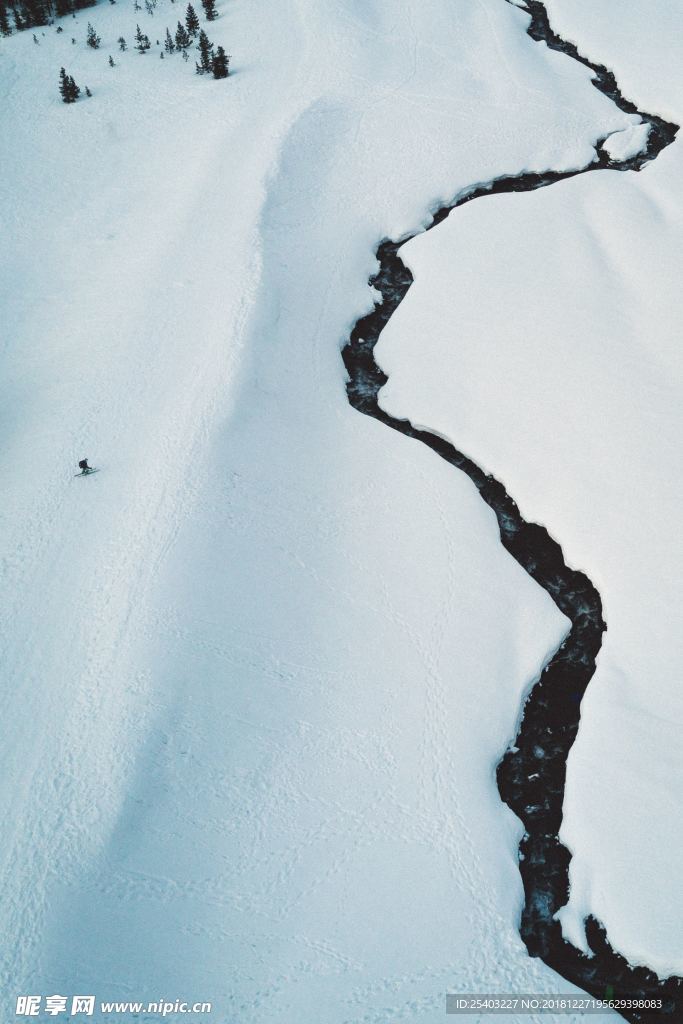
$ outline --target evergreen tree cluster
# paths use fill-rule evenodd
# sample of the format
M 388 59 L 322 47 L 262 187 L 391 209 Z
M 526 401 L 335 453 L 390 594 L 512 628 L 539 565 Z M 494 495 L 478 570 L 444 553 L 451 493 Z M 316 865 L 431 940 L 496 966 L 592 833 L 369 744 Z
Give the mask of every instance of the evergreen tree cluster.
M 229 66 L 230 56 L 226 54 L 223 47 L 219 46 L 214 54 L 214 48 L 203 29 L 199 31 L 198 50 L 200 59 L 196 64 L 196 70 L 198 74 L 206 74 L 211 73 L 215 79 L 227 78 L 229 74 Z
M 18 31 L 46 25 L 54 18 L 61 17 L 96 5 L 97 0 L 0 0 L 0 35 L 10 35 L 14 29 Z M 199 21 L 193 6 L 188 4 L 185 28 L 192 38 L 196 37 L 199 31 Z M 215 0 L 201 0 L 207 21 L 214 21 L 218 16 Z M 157 0 L 144 0 L 148 13 L 153 15 Z M 140 6 L 136 2 L 136 10 L 140 10 Z
M 214 54 L 214 47 L 204 30 L 200 29 L 200 24 L 195 10 L 190 2 L 186 10 L 185 23 L 178 21 L 174 36 L 167 27 L 164 45 L 164 52 L 169 56 L 177 51 L 182 53 L 183 57 L 187 60 L 187 51 L 192 45 L 194 38 L 198 39 L 197 46 L 200 60 L 196 62 L 196 70 L 198 74 L 206 74 L 211 73 L 215 79 L 228 78 L 230 57 L 225 52 L 224 48 L 219 46 Z M 205 10 L 207 3 L 213 5 L 215 0 L 202 0 Z
M 0 0 L 0 34 L 9 35 L 14 29 L 18 31 L 46 25 L 52 18 L 59 17 L 96 5 L 96 0 Z
M 211 75 L 215 78 L 228 78 L 230 58 L 221 45 L 214 54 L 212 43 L 203 28 L 197 46 L 200 56 L 196 64 L 198 75 Z
M 215 0 L 201 0 L 205 12 L 206 20 L 211 21 L 215 20 L 218 16 L 215 5 Z
M 213 58 L 213 45 L 209 40 L 207 35 L 202 29 L 199 34 L 198 46 L 197 47 L 201 59 L 196 63 L 196 69 L 198 74 L 205 74 L 210 72 Z
M 59 91 L 64 103 L 72 103 L 76 101 L 80 94 L 80 89 L 76 84 L 72 76 L 68 75 L 62 66 L 60 72 Z
M 185 22 L 178 21 L 175 35 L 166 29 L 164 45 L 159 57 L 163 59 L 165 54 L 170 55 L 177 51 L 182 53 L 183 59 L 188 60 L 188 51 L 196 38 L 199 60 L 195 62 L 197 74 L 212 74 L 215 79 L 223 79 L 229 76 L 230 57 L 220 45 L 216 49 L 201 26 L 195 10 L 191 3 L 186 7 Z M 62 68 L 60 72 L 59 92 L 64 103 L 74 103 L 78 98 L 81 91 L 72 77 Z M 149 36 L 144 33 L 138 23 L 135 35 L 135 47 L 141 55 L 145 53 L 152 47 Z M 88 21 L 86 41 L 87 45 L 93 49 L 99 49 L 101 40 L 92 24 Z M 209 19 L 209 10 L 213 10 L 215 16 L 215 0 L 201 0 Z M 121 36 L 117 40 L 119 48 L 122 52 L 126 51 L 127 45 L 125 38 Z M 113 57 L 109 54 L 108 61 L 110 67 L 116 67 Z M 86 86 L 85 90 L 86 96 L 92 96 L 90 90 Z M 0 31 L 3 31 L 3 20 L 0 16 Z M 0 6 L 0 14 L 5 9 Z M 0 0 L 0 5 L 7 1 Z M 155 42 L 159 47 L 159 39 Z M 34 41 L 38 41 L 34 34 Z

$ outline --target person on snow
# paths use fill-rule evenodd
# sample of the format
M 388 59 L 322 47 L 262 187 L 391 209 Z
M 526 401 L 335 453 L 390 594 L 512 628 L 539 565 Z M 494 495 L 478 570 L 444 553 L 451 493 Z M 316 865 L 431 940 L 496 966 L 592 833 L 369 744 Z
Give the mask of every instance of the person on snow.
M 87 457 L 79 461 L 78 465 L 82 472 L 85 474 L 91 471 L 91 467 L 88 464 Z

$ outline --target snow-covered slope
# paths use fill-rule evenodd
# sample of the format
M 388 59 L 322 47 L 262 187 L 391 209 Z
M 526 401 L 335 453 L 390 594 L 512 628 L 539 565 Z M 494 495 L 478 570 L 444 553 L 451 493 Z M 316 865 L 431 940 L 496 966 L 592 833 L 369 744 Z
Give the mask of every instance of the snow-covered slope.
M 588 71 L 528 40 L 524 13 L 499 0 L 464 6 L 436 0 L 371 3 L 327 0 L 225 1 L 208 34 L 233 54 L 235 76 L 219 83 L 198 77 L 180 58 L 115 51 L 115 40 L 140 24 L 155 42 L 183 11 L 162 0 L 151 17 L 118 0 L 55 26 L 1 40 L 0 88 L 5 120 L 2 189 L 3 417 L 3 616 L 2 987 L 9 1014 L 19 992 L 93 992 L 103 999 L 210 999 L 223 1020 L 299 1022 L 441 1020 L 446 989 L 555 990 L 568 987 L 525 952 L 516 930 L 522 895 L 515 858 L 520 826 L 498 800 L 492 768 L 512 735 L 522 696 L 566 629 L 565 619 L 500 547 L 495 523 L 469 485 L 427 452 L 353 413 L 346 401 L 339 343 L 371 299 L 366 285 L 376 241 L 415 229 L 431 206 L 476 181 L 528 169 L 576 167 L 591 159 L 593 141 L 633 123 L 590 86 Z M 56 77 L 61 65 L 94 95 L 70 107 L 59 103 Z M 90 479 L 72 479 L 83 454 L 103 471 Z M 98 52 L 84 47 L 88 19 L 104 40 Z M 475 282 L 481 303 L 490 303 L 486 268 Z
M 570 754 L 562 838 L 572 852 L 570 902 L 561 915 L 566 936 L 583 947 L 583 920 L 590 912 L 605 924 L 611 943 L 634 963 L 650 965 L 662 975 L 683 972 L 680 857 L 683 768 L 679 738 L 683 711 L 679 682 L 681 654 L 677 610 L 680 605 L 678 508 L 681 502 L 679 457 L 681 368 L 678 335 L 683 224 L 680 213 L 681 143 L 676 141 L 639 175 L 606 171 L 582 176 L 527 195 L 492 196 L 463 207 L 437 229 L 408 243 L 400 253 L 417 280 L 383 336 L 376 355 L 390 379 L 380 398 L 384 409 L 440 432 L 504 481 L 526 515 L 544 523 L 563 546 L 567 562 L 587 572 L 601 593 L 608 627 L 595 676 L 583 703 L 580 735 Z M 653 73 L 645 102 L 682 120 L 677 47 L 664 5 L 650 6 L 619 4 L 631 43 L 617 64 L 619 76 L 630 60 L 640 69 L 631 84 Z M 581 48 L 609 63 L 616 51 L 598 52 L 609 24 L 603 20 L 603 33 Z M 566 18 L 557 26 L 575 40 L 584 24 L 570 33 Z M 585 5 L 591 25 L 599 5 Z M 660 104 L 653 97 L 653 80 L 662 94 Z M 492 299 L 482 303 L 482 281 Z

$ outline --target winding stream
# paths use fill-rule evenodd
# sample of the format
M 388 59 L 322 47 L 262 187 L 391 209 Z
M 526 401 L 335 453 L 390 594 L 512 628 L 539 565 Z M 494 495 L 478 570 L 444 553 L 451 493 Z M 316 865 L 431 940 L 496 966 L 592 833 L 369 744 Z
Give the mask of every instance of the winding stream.
M 501 797 L 522 821 L 526 830 L 518 852 L 526 899 L 519 929 L 528 951 L 575 985 L 596 996 L 664 997 L 668 1002 L 667 1019 L 683 1019 L 683 980 L 675 977 L 662 982 L 649 969 L 633 967 L 609 945 L 604 928 L 592 917 L 586 923 L 587 938 L 594 955 L 589 958 L 564 940 L 554 914 L 568 901 L 570 852 L 559 841 L 567 758 L 579 727 L 581 698 L 593 675 L 605 628 L 600 595 L 586 574 L 566 566 L 560 545 L 538 524 L 527 522 L 502 484 L 444 439 L 380 409 L 377 395 L 388 379 L 374 360 L 374 349 L 383 329 L 410 288 L 413 278 L 399 256 L 399 249 L 414 235 L 399 241 L 383 240 L 376 251 L 379 269 L 369 282 L 382 296 L 372 312 L 357 320 L 342 354 L 349 377 L 346 393 L 353 408 L 424 444 L 471 479 L 486 504 L 496 513 L 502 545 L 546 592 L 572 623 L 570 632 L 529 693 L 517 737 L 498 765 L 497 780 Z M 503 176 L 472 187 L 435 212 L 427 232 L 464 204 L 493 193 L 532 191 L 580 174 L 606 168 L 637 172 L 674 140 L 679 126 L 642 111 L 622 96 L 612 71 L 583 57 L 574 45 L 561 39 L 551 29 L 545 8 L 539 0 L 526 0 L 526 10 L 532 16 L 527 34 L 593 69 L 593 84 L 625 112 L 637 114 L 651 126 L 645 150 L 628 159 L 612 160 L 597 141 L 595 160 L 580 170 Z M 630 1022 L 661 1020 L 663 1015 L 636 1009 L 618 1011 Z

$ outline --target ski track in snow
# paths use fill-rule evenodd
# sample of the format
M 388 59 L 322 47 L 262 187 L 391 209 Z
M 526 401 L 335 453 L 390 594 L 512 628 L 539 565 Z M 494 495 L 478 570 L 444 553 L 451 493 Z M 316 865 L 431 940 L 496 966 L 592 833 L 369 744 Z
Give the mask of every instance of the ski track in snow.
M 516 740 L 499 763 L 497 775 L 500 795 L 525 824 L 525 834 L 520 846 L 520 868 L 526 892 L 520 931 L 531 956 L 538 956 L 565 978 L 601 999 L 611 991 L 643 997 L 656 995 L 669 999 L 669 1013 L 674 1015 L 683 980 L 673 976 L 662 982 L 648 968 L 633 967 L 610 947 L 604 928 L 593 917 L 587 921 L 587 936 L 593 955 L 590 959 L 562 938 L 561 926 L 554 916 L 568 898 L 570 853 L 559 841 L 567 756 L 578 731 L 581 698 L 593 674 L 605 626 L 599 594 L 587 576 L 565 565 L 561 548 L 541 526 L 526 522 L 501 483 L 487 474 L 443 437 L 386 413 L 379 404 L 379 392 L 388 379 L 374 359 L 374 348 L 383 330 L 409 290 L 413 277 L 398 255 L 401 247 L 421 231 L 395 241 L 383 240 L 376 251 L 380 269 L 368 282 L 382 295 L 372 312 L 358 319 L 342 354 L 350 378 L 347 384 L 348 400 L 355 409 L 422 443 L 469 476 L 497 517 L 503 545 L 571 620 L 571 631 L 542 673 L 528 697 Z M 612 71 L 583 57 L 575 46 L 554 33 L 541 0 L 512 3 L 530 14 L 529 36 L 593 69 L 593 84 L 626 112 L 639 114 L 650 127 L 642 151 L 634 155 L 602 139 L 596 145 L 596 160 L 576 171 L 501 176 L 461 192 L 453 201 L 437 210 L 425 231 L 433 229 L 460 205 L 494 193 L 531 191 L 589 171 L 603 169 L 639 171 L 674 140 L 679 126 L 642 111 L 622 96 Z M 627 1020 L 645 1022 L 661 1015 L 630 1009 L 620 1011 Z

